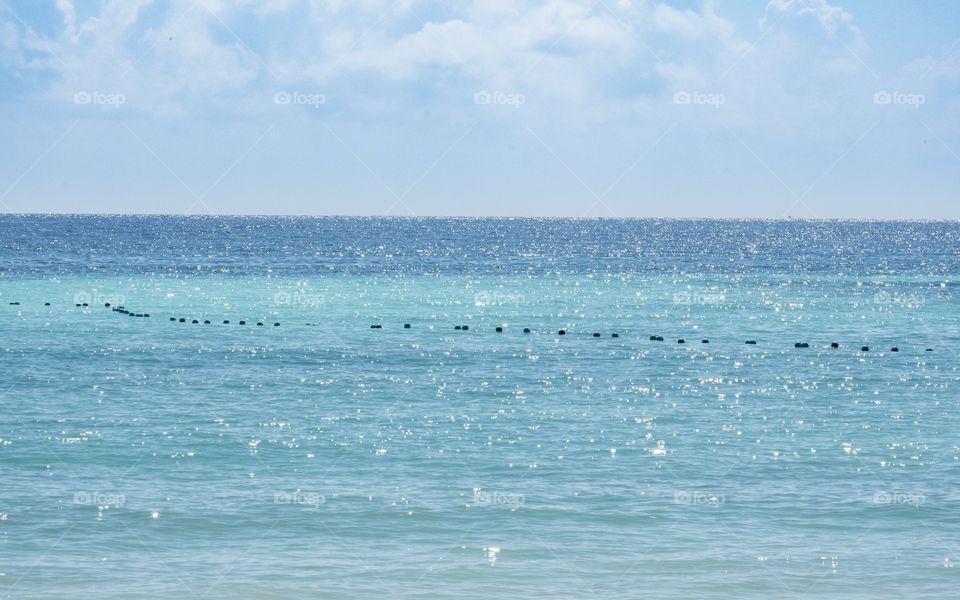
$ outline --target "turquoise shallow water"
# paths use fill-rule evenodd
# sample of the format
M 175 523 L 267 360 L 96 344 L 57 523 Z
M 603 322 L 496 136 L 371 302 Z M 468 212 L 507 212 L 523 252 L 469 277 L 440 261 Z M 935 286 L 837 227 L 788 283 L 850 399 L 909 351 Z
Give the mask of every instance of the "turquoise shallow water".
M 520 597 L 952 597 L 960 584 L 960 379 L 956 225 L 563 221 L 241 220 L 4 217 L 10 243 L 0 253 L 0 574 L 2 596 L 233 597 Z M 825 241 L 806 255 L 795 250 L 818 236 Z M 555 230 L 583 234 L 543 241 Z M 149 318 L 114 312 L 118 305 Z

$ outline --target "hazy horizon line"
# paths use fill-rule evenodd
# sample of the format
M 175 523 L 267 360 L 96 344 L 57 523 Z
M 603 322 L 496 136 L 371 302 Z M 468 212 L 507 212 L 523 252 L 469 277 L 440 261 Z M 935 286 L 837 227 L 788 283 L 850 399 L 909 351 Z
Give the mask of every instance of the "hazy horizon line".
M 939 218 L 917 217 L 904 218 L 886 217 L 744 217 L 730 216 L 725 217 L 707 216 L 575 216 L 553 215 L 430 215 L 347 214 L 259 213 L 218 213 L 214 214 L 133 212 L 127 213 L 65 212 L 13 212 L 0 210 L 0 216 L 25 217 L 149 217 L 198 218 L 286 218 L 323 219 L 327 218 L 356 219 L 391 219 L 406 220 L 429 219 L 433 220 L 448 219 L 549 220 L 559 220 L 662 221 L 747 221 L 772 222 L 788 221 L 809 222 L 891 222 L 960 223 L 959 218 Z

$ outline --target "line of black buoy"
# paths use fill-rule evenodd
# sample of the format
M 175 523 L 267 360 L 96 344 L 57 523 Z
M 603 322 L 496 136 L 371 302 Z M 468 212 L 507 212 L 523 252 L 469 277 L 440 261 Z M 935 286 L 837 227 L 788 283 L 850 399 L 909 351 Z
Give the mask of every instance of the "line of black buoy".
M 810 344 L 806 342 L 795 342 L 794 348 L 809 348 Z M 652 335 L 648 338 L 652 341 L 664 341 L 663 336 L 657 335 Z M 468 330 L 470 326 L 464 325 L 455 325 L 454 330 Z M 751 339 L 745 341 L 745 345 L 758 345 L 757 340 Z M 504 330 L 504 326 L 495 326 L 494 331 L 501 334 Z M 839 343 L 833 341 L 829 346 L 835 350 L 840 347 Z M 556 333 L 561 336 L 565 336 L 568 332 L 564 329 L 561 329 Z M 593 332 L 591 337 L 598 338 L 603 336 L 598 332 Z M 524 334 L 531 334 L 531 329 L 526 327 L 522 330 Z M 686 344 L 685 338 L 679 338 L 676 344 Z M 890 349 L 891 352 L 900 352 L 899 347 L 895 346 Z M 611 338 L 620 338 L 619 333 L 615 332 L 611 334 Z M 869 351 L 869 346 L 862 346 L 860 351 L 865 352 Z M 700 340 L 702 344 L 709 344 L 710 340 L 705 338 Z M 374 329 L 382 329 L 383 325 L 370 325 Z M 403 324 L 403 329 L 410 329 L 411 325 L 408 323 Z M 933 348 L 927 348 L 926 352 L 932 352 Z
M 201 324 L 208 325 L 213 323 L 210 319 L 198 320 L 200 319 L 191 319 L 191 324 Z M 175 317 L 170 317 L 168 321 L 184 323 L 188 320 L 182 317 L 179 318 Z M 227 325 L 232 322 L 228 319 L 224 319 L 221 324 Z M 238 321 L 238 325 L 244 326 L 248 323 L 244 320 Z M 131 316 L 140 316 L 149 317 L 149 314 L 131 314 Z M 274 322 L 273 327 L 280 327 L 282 323 L 278 322 Z M 371 325 L 371 328 L 382 328 L 382 325 Z M 256 326 L 265 326 L 264 322 L 257 322 Z
M 148 318 L 151 316 L 147 313 L 136 313 L 127 309 L 122 305 L 111 308 L 111 312 L 116 312 L 119 314 L 124 314 L 131 317 Z M 105 303 L 105 307 L 109 307 L 112 306 L 108 303 Z
M 107 301 L 104 306 L 112 311 L 132 317 L 149 318 L 150 313 L 136 313 L 127 309 L 123 305 L 114 306 Z M 806 342 L 795 342 L 794 348 L 809 348 L 810 344 Z M 186 318 L 169 317 L 170 322 L 186 323 Z M 657 335 L 650 335 L 649 341 L 664 341 L 663 336 Z M 456 325 L 453 329 L 465 331 L 469 330 L 469 325 Z M 839 349 L 841 345 L 837 342 L 830 342 L 830 349 Z M 870 347 L 863 344 L 860 348 L 860 352 L 870 352 Z M 504 326 L 495 326 L 494 331 L 501 334 L 504 330 Z M 370 329 L 383 329 L 383 324 L 372 324 Z M 756 340 L 750 339 L 744 342 L 748 345 L 758 345 Z M 566 329 L 559 329 L 557 334 L 564 337 L 567 333 Z M 21 306 L 20 301 L 10 301 L 9 306 Z M 76 303 L 75 307 L 88 307 L 90 303 Z M 890 352 L 901 352 L 898 346 L 890 347 Z M 411 323 L 403 323 L 403 329 L 412 329 Z M 526 327 L 521 331 L 525 334 L 531 334 L 531 329 Z M 678 338 L 677 344 L 686 344 L 685 338 Z M 592 337 L 597 338 L 602 337 L 599 332 L 593 332 Z M 615 332 L 611 334 L 611 338 L 619 338 L 620 334 Z M 701 344 L 710 344 L 709 339 L 702 339 Z M 211 324 L 210 319 L 202 320 L 202 324 Z M 192 324 L 200 324 L 199 319 L 192 319 Z M 926 348 L 924 352 L 934 352 L 933 348 Z M 282 325 L 278 322 L 274 322 L 272 326 L 277 327 Z M 230 324 L 231 320 L 223 320 L 222 324 Z M 246 321 L 240 320 L 238 325 L 246 325 Z M 51 302 L 44 302 L 43 306 L 51 306 Z M 264 322 L 257 322 L 256 326 L 264 326 Z

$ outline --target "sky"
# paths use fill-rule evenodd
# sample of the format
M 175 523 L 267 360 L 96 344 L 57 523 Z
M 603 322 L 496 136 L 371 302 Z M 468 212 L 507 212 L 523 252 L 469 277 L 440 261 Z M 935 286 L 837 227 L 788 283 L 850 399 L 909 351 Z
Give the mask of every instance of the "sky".
M 939 0 L 910 3 L 890 0 L 31 0 L 0 0 L 0 213 L 113 213 L 634 217 L 960 219 L 960 1 Z

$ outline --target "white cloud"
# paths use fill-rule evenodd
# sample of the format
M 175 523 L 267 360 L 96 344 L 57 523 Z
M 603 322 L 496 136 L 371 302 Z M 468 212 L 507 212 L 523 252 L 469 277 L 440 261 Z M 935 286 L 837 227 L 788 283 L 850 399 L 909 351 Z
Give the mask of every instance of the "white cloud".
M 406 109 L 394 96 L 415 95 L 422 104 L 447 102 L 451 111 L 470 109 L 450 99 L 469 98 L 479 89 L 524 93 L 547 119 L 562 112 L 614 120 L 633 109 L 648 116 L 680 89 L 727 93 L 726 109 L 759 117 L 761 107 L 781 121 L 783 113 L 834 101 L 830 86 L 864 69 L 849 47 L 824 45 L 821 40 L 804 39 L 780 23 L 756 50 L 749 44 L 760 32 L 741 32 L 707 0 L 696 9 L 681 10 L 662 3 L 642 0 L 594 3 L 587 0 L 475 0 L 452 6 L 425 0 L 175 0 L 167 4 L 146 0 L 103 0 L 95 16 L 78 23 L 72 0 L 56 0 L 63 19 L 59 34 L 30 47 L 45 57 L 39 66 L 60 73 L 50 92 L 63 103 L 79 88 L 127 94 L 126 110 L 165 115 L 186 115 L 206 109 L 230 114 L 273 110 L 269 99 L 277 89 L 310 89 L 326 95 L 333 105 L 349 110 Z M 814 19 L 822 27 L 849 40 L 860 34 L 850 13 L 823 0 L 770 0 L 766 13 Z M 0 38 L 5 46 L 27 47 L 27 42 L 7 23 Z M 263 29 L 249 28 L 249 15 L 261 20 Z M 812 66 L 799 73 L 795 68 L 805 60 Z M 244 40 L 235 39 L 230 26 L 237 27 Z
M 769 0 L 768 11 L 773 10 L 782 14 L 814 17 L 824 29 L 832 34 L 849 38 L 858 42 L 862 41 L 862 35 L 860 30 L 854 23 L 854 16 L 839 6 L 833 6 L 825 0 Z
M 732 24 L 715 13 L 711 4 L 707 4 L 701 12 L 690 10 L 677 10 L 666 4 L 656 4 L 653 13 L 653 22 L 657 30 L 675 35 L 684 39 L 710 43 L 717 41 L 721 41 L 731 46 L 739 46 L 743 44 L 737 38 Z
M 72 0 L 56 0 L 56 8 L 60 11 L 63 16 L 64 26 L 68 37 L 74 42 L 78 41 L 79 38 L 77 33 L 76 24 L 76 15 L 74 6 Z

